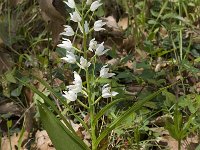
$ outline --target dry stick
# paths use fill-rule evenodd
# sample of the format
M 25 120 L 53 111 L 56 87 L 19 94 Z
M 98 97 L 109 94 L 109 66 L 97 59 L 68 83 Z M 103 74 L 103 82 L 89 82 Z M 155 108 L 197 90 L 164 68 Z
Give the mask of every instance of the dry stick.
M 53 98 L 56 103 L 57 106 L 60 112 L 61 111 L 62 113 L 62 108 L 61 108 L 58 100 L 51 92 L 51 97 Z
M 33 102 L 25 111 L 17 121 L 13 126 L 12 128 L 15 128 L 18 123 L 19 125 L 19 123 L 28 111 L 33 107 L 35 103 Z

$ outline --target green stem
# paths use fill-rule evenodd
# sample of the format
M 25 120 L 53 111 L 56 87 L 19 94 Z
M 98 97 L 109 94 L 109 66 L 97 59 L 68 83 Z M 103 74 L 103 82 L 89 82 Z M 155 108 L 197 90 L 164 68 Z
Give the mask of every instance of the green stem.
M 73 46 L 73 49 L 78 52 L 80 53 L 84 53 L 82 51 L 77 48 Z
M 182 60 L 183 56 L 183 49 L 182 44 L 183 46 L 182 41 L 182 28 L 180 28 L 179 33 L 179 42 L 180 56 L 180 62 Z M 181 4 L 182 4 L 181 0 L 179 0 L 179 16 L 182 16 L 182 8 Z M 179 21 L 179 25 L 182 26 L 182 21 Z
M 87 89 L 88 95 L 89 109 L 90 117 L 91 133 L 92 146 L 92 150 L 96 150 L 98 148 L 95 146 L 96 140 L 96 127 L 94 122 L 95 108 L 93 102 L 94 104 L 94 100 L 91 95 L 91 90 L 92 90 L 90 86 L 90 78 L 88 68 L 85 70 L 86 74 Z M 84 36 L 83 41 L 84 57 L 86 60 L 87 58 L 87 36 L 83 27 L 83 34 Z M 82 24 L 82 25 L 84 24 L 84 20 L 81 21 L 83 21 Z
M 94 118 L 95 110 L 93 102 L 94 104 L 94 100 L 92 98 L 91 94 L 90 81 L 88 69 L 87 68 L 86 73 L 87 88 L 88 94 L 89 110 L 90 114 L 90 118 L 91 132 L 92 148 L 92 150 L 96 150 L 98 148 L 95 146 L 96 140 L 96 127 L 94 122 Z
M 181 150 L 181 140 L 178 140 L 178 150 Z
M 101 96 L 93 103 L 96 104 L 101 100 L 102 96 Z
M 89 109 L 89 107 L 83 103 L 78 99 L 77 98 L 78 103 L 86 109 Z
M 10 46 L 12 42 L 11 39 L 11 12 L 10 3 L 8 0 L 7 4 L 8 14 L 8 30 L 9 40 L 9 44 Z

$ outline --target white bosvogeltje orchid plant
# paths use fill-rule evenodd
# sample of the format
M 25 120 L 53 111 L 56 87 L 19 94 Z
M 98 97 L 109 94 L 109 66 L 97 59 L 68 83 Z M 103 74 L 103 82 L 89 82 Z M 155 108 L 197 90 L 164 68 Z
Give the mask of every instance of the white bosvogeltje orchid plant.
M 96 126 L 94 122 L 95 115 L 96 111 L 95 106 L 99 101 L 100 99 L 105 98 L 111 98 L 117 95 L 118 93 L 112 90 L 111 86 L 109 84 L 101 85 L 101 90 L 98 95 L 94 94 L 99 92 L 94 90 L 99 90 L 94 83 L 99 79 L 104 78 L 111 78 L 116 74 L 109 72 L 108 65 L 104 65 L 99 72 L 99 76 L 94 73 L 95 68 L 96 58 L 105 54 L 110 50 L 104 48 L 104 42 L 98 43 L 94 38 L 89 41 L 88 34 L 94 31 L 99 31 L 106 30 L 102 27 L 107 23 L 101 20 L 95 21 L 93 27 L 89 27 L 91 19 L 87 20 L 87 15 L 90 12 L 94 13 L 102 4 L 99 0 L 93 2 L 90 0 L 86 0 L 86 5 L 90 5 L 88 10 L 86 14 L 81 14 L 76 7 L 76 3 L 72 0 L 68 0 L 66 3 L 69 7 L 73 9 L 73 11 L 70 15 L 70 20 L 76 23 L 81 35 L 83 43 L 81 48 L 75 48 L 70 40 L 63 38 L 62 44 L 58 44 L 58 47 L 64 48 L 66 52 L 66 56 L 61 59 L 65 62 L 71 64 L 77 64 L 79 68 L 84 70 L 86 79 L 86 84 L 84 85 L 82 84 L 82 80 L 79 74 L 74 70 L 74 80 L 72 85 L 66 86 L 66 91 L 63 91 L 63 95 L 69 102 L 78 100 L 80 103 L 79 96 L 83 96 L 88 99 L 88 104 L 84 104 L 81 102 L 80 104 L 85 106 L 88 110 L 90 115 L 90 120 L 92 147 L 93 150 L 96 150 L 98 145 L 95 145 L 97 139 L 96 134 Z M 61 35 L 66 36 L 72 36 L 76 35 L 78 30 L 75 33 L 72 27 L 66 24 L 64 31 Z M 88 57 L 88 53 L 93 53 L 93 58 Z
M 123 101 L 132 99 L 133 97 L 128 94 L 124 88 L 118 88 L 118 91 L 122 91 L 119 93 L 112 89 L 112 84 L 117 82 L 110 78 L 115 77 L 115 73 L 112 73 L 108 65 L 103 65 L 99 70 L 99 65 L 96 65 L 98 57 L 106 54 L 109 50 L 104 48 L 104 42 L 99 42 L 92 38 L 91 32 L 96 32 L 105 30 L 103 27 L 106 23 L 101 20 L 94 21 L 94 16 L 95 12 L 102 4 L 100 0 L 93 1 L 91 0 L 79 0 L 83 5 L 76 5 L 75 0 L 65 0 L 68 7 L 72 9 L 72 13 L 70 13 L 70 20 L 73 21 L 73 26 L 65 25 L 65 30 L 61 35 L 65 36 L 61 44 L 57 46 L 64 49 L 66 53 L 64 57 L 61 58 L 62 62 L 66 63 L 73 68 L 75 68 L 73 72 L 74 76 L 74 81 L 69 85 L 67 85 L 61 95 L 58 90 L 51 87 L 48 82 L 46 82 L 39 77 L 33 75 L 33 77 L 43 84 L 48 90 L 47 92 L 38 90 L 35 86 L 31 85 L 29 80 L 25 79 L 26 81 L 20 79 L 18 80 L 31 89 L 44 101 L 36 100 L 41 120 L 44 127 L 52 141 L 53 144 L 57 150 L 88 150 L 106 149 L 108 145 L 104 145 L 104 140 L 110 140 L 109 136 L 112 130 L 120 126 L 122 122 L 134 112 L 139 110 L 143 105 L 169 87 L 163 88 L 153 93 L 132 105 L 126 110 L 123 109 L 123 112 L 118 116 L 108 123 L 103 117 L 110 109 L 110 108 Z M 91 144 L 91 146 L 86 145 L 77 134 L 72 123 L 66 115 L 68 114 L 76 118 L 74 120 L 79 122 L 91 138 L 91 142 L 86 144 Z M 83 107 L 79 107 L 80 113 L 71 108 L 70 103 L 75 101 Z M 77 48 L 71 39 L 73 35 L 73 41 L 79 41 Z M 85 120 L 85 111 L 90 118 Z M 91 20 L 95 22 L 92 26 Z M 82 40 L 76 40 L 76 38 L 80 38 Z M 63 107 L 59 107 L 61 103 Z M 77 28 L 74 33 L 74 28 Z M 52 101 L 53 98 L 56 102 Z

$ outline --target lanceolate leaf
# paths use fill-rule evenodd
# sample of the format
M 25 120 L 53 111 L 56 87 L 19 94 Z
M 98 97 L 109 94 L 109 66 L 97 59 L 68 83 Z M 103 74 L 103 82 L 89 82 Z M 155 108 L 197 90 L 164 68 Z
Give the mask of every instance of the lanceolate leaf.
M 109 110 L 109 108 L 110 108 L 116 104 L 122 101 L 127 100 L 132 98 L 130 97 L 126 97 L 128 98 L 123 98 L 117 99 L 106 105 L 102 110 L 98 112 L 95 116 L 94 122 L 97 123 L 98 119 L 103 115 L 104 115 L 107 110 Z
M 39 106 L 40 117 L 42 121 L 43 125 L 49 136 L 54 146 L 57 150 L 67 150 L 65 149 L 72 150 L 87 150 L 89 149 L 84 143 L 78 136 L 71 133 L 62 122 L 59 121 L 55 116 L 44 104 L 40 103 L 39 102 L 38 108 Z

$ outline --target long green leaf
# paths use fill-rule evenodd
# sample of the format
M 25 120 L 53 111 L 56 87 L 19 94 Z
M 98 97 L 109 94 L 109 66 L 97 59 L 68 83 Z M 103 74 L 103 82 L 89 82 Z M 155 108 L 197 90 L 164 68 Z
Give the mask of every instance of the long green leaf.
M 88 150 L 89 148 L 85 145 L 81 139 L 79 140 L 68 130 L 65 125 L 61 123 L 55 116 L 44 104 L 40 103 L 39 102 L 38 108 L 39 106 L 40 117 L 42 121 L 43 125 L 49 136 L 54 146 L 57 150 L 67 150 L 65 149 L 72 150 Z
M 108 104 L 95 115 L 94 123 L 97 123 L 98 119 L 103 115 L 104 115 L 106 111 L 116 104 L 120 102 L 131 98 L 132 97 L 126 97 L 128 98 L 123 98 L 117 99 Z
M 124 120 L 133 112 L 139 110 L 144 104 L 152 99 L 159 94 L 164 90 L 167 88 L 172 87 L 170 86 L 163 88 L 159 90 L 148 96 L 142 100 L 141 100 L 137 102 L 120 116 L 116 119 L 110 124 L 108 126 L 100 135 L 97 139 L 96 144 L 95 142 L 95 147 L 97 147 L 99 143 L 100 143 L 103 138 L 104 138 L 115 128 Z

